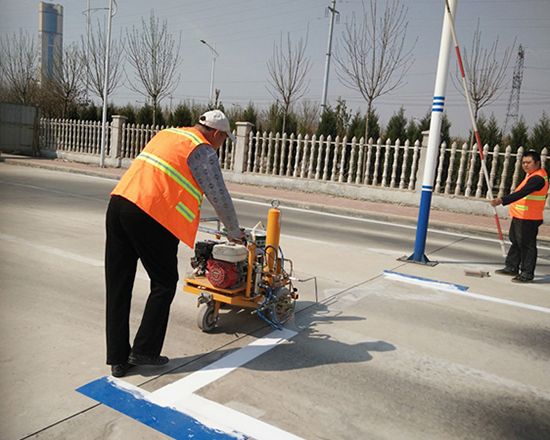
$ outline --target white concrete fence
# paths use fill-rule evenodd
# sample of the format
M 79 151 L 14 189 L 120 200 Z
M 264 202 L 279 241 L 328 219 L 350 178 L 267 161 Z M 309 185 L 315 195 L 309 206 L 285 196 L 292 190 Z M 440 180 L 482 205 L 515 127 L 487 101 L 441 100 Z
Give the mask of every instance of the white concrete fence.
M 419 203 L 421 184 L 425 163 L 427 140 L 427 132 L 422 142 L 375 142 L 371 140 L 323 137 L 254 132 L 252 124 L 239 121 L 236 125 L 236 145 L 228 140 L 219 152 L 220 163 L 226 180 L 233 182 L 298 190 L 362 199 L 415 205 Z M 477 144 L 470 149 L 466 143 L 461 146 L 454 143 L 449 147 L 443 142 L 440 148 L 432 201 L 432 207 L 453 211 L 480 213 L 491 215 L 492 211 L 487 202 L 488 191 L 481 168 L 481 162 Z M 48 157 L 57 157 L 75 161 L 99 164 L 101 124 L 97 122 L 48 119 L 41 119 L 39 143 L 41 154 Z M 110 166 L 127 168 L 153 135 L 165 127 L 127 124 L 124 116 L 113 116 L 113 122 L 108 125 L 105 163 Z M 485 146 L 483 150 L 490 177 L 490 183 L 493 195 L 504 195 L 514 190 L 522 179 L 521 161 L 524 151 L 523 147 L 513 154 L 511 147 Z M 543 167 L 548 170 L 548 152 L 546 148 L 541 153 Z M 549 201 L 545 213 L 550 214 Z M 505 209 L 498 213 L 506 214 Z

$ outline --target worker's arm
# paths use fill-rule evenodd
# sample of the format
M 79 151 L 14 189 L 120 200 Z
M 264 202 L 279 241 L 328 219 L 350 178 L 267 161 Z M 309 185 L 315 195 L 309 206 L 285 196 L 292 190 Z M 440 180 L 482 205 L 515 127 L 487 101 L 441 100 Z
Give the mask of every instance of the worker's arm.
M 540 176 L 537 175 L 530 178 L 529 179 L 523 188 L 509 195 L 501 197 L 497 197 L 490 202 L 492 206 L 497 206 L 501 204 L 505 206 L 510 204 L 525 197 L 533 192 L 541 190 L 544 187 L 545 183 L 544 179 Z
M 216 153 L 210 145 L 206 144 L 202 144 L 195 148 L 188 158 L 188 165 L 195 179 L 213 207 L 219 218 L 226 228 L 230 239 L 237 239 L 242 235 L 233 203 L 225 184 Z

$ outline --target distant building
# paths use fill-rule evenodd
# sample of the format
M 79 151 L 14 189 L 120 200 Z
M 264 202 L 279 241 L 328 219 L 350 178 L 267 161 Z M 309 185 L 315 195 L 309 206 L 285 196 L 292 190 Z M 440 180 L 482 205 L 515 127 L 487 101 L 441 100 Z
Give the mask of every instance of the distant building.
M 39 80 L 42 85 L 46 79 L 54 77 L 55 59 L 56 54 L 62 54 L 63 44 L 63 6 L 43 2 L 39 2 L 39 22 L 38 35 L 40 52 L 39 55 Z

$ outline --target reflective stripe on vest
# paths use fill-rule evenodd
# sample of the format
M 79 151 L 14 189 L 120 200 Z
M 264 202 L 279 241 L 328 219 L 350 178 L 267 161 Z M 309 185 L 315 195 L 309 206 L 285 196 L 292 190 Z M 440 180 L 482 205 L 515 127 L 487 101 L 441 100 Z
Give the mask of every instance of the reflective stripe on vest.
M 165 173 L 170 177 L 194 197 L 198 201 L 200 207 L 202 200 L 202 196 L 200 191 L 187 179 L 173 167 L 165 161 L 157 156 L 149 153 L 142 152 L 136 159 L 142 160 L 156 167 Z
M 187 131 L 175 128 L 169 128 L 165 130 L 173 133 L 180 134 L 185 136 L 195 143 L 195 145 L 203 144 L 202 140 L 192 133 Z

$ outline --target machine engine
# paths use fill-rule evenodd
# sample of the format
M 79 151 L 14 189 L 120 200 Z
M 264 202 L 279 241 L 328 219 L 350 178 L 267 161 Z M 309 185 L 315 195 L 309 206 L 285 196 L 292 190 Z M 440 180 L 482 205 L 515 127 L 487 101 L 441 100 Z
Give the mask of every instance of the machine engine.
M 225 243 L 209 240 L 207 241 L 197 242 L 195 246 L 195 257 L 192 258 L 191 262 L 195 275 L 201 276 L 205 276 L 214 287 L 225 289 L 230 289 L 237 286 L 246 281 L 248 251 L 246 246 L 232 243 Z

